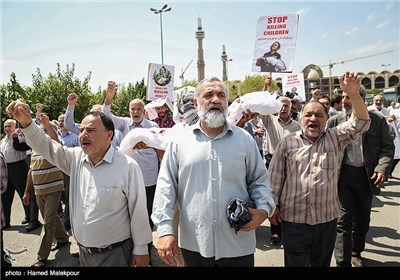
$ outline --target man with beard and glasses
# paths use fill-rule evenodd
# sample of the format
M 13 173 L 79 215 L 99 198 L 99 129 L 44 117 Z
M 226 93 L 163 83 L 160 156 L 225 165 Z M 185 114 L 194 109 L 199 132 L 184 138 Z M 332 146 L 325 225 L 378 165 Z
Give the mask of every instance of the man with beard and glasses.
M 157 227 L 158 237 L 158 254 L 166 264 L 175 265 L 175 249 L 178 242 L 187 266 L 254 266 L 254 257 L 256 241 L 255 229 L 272 214 L 275 208 L 268 183 L 268 174 L 253 137 L 244 130 L 228 123 L 226 119 L 228 103 L 227 90 L 223 82 L 214 77 L 201 81 L 196 88 L 194 103 L 200 120 L 177 134 L 168 144 L 161 164 L 153 207 L 152 219 Z M 239 198 L 249 203 L 249 209 L 252 219 L 237 232 L 231 227 L 227 217 L 227 206 L 233 198 Z M 179 237 L 177 242 L 173 232 L 174 205 L 177 201 L 180 207 Z
M 270 174 L 272 193 L 277 208 L 270 220 L 273 225 L 281 222 L 282 239 L 284 250 L 284 260 L 285 266 L 326 266 L 330 265 L 336 237 L 336 222 L 340 212 L 337 186 L 339 167 L 339 159 L 346 146 L 351 143 L 370 127 L 370 119 L 364 101 L 359 94 L 360 82 L 360 77 L 354 73 L 346 72 L 344 78 L 339 77 L 340 86 L 343 91 L 348 93 L 353 105 L 353 112 L 349 120 L 340 124 L 336 127 L 327 129 L 325 127 L 329 117 L 327 108 L 317 101 L 311 101 L 304 106 L 301 118 L 301 130 L 291 134 L 282 139 L 277 145 L 268 170 Z

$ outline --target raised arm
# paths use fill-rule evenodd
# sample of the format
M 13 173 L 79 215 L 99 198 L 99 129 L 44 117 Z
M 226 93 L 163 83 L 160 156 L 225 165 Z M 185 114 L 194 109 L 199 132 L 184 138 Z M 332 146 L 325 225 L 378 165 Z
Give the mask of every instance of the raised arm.
M 6 110 L 8 115 L 14 117 L 20 124 L 28 145 L 34 150 L 39 153 L 51 163 L 59 168 L 68 175 L 70 175 L 71 169 L 71 163 L 74 157 L 74 149 L 67 148 L 47 137 L 44 131 L 32 122 L 31 113 L 29 106 L 18 100 L 10 103 Z
M 6 110 L 6 111 L 9 116 L 10 117 L 14 117 L 20 124 L 22 128 L 24 128 L 28 126 L 32 121 L 31 115 L 31 111 L 28 105 L 28 104 L 22 102 L 19 100 L 15 100 L 17 101 L 12 101 L 8 106 Z
M 57 134 L 55 130 L 51 124 L 48 116 L 44 114 L 40 114 L 39 119 L 41 123 L 44 127 L 46 129 L 46 133 L 48 134 L 51 139 L 57 142 L 59 142 L 59 139 Z
M 109 81 L 107 87 L 106 97 L 105 100 L 104 104 L 107 105 L 111 105 L 111 104 L 116 93 L 117 87 L 115 81 Z
M 271 72 L 270 75 L 267 75 L 266 79 L 265 79 L 262 91 L 269 91 L 270 85 L 271 87 L 271 82 L 272 78 L 271 77 Z
M 68 106 L 64 115 L 64 127 L 73 133 L 77 135 L 79 135 L 80 131 L 80 126 L 76 124 L 75 125 L 74 116 L 74 109 L 79 98 L 77 94 L 75 93 L 70 93 L 67 98 L 67 100 Z
M 44 105 L 40 103 L 36 103 L 38 104 L 35 104 L 36 111 L 35 116 L 36 120 L 34 121 L 39 125 L 40 125 L 39 121 L 39 117 L 42 112 L 43 112 L 44 106 Z
M 343 91 L 347 93 L 351 101 L 352 105 L 353 114 L 358 118 L 362 120 L 368 120 L 369 118 L 368 111 L 363 99 L 359 92 L 360 86 L 360 77 L 356 74 L 352 72 L 346 71 L 344 78 L 339 77 L 340 86 Z
M 11 136 L 13 139 L 13 148 L 18 151 L 26 151 L 31 149 L 26 143 L 25 141 L 21 142 L 19 141 L 19 137 L 18 137 L 20 132 L 18 127 L 11 135 Z

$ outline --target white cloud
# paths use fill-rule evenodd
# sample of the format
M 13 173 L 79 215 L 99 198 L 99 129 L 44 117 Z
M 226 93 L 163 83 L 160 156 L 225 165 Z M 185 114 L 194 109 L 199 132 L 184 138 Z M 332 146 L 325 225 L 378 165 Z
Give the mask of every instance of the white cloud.
M 369 16 L 368 14 L 367 21 L 368 22 L 373 21 L 375 18 L 376 17 L 372 14 L 370 14 Z
M 350 36 L 354 34 L 358 31 L 359 28 L 357 27 L 355 27 L 350 30 L 345 32 L 345 35 Z
M 349 49 L 347 53 L 350 54 L 356 54 L 358 55 L 369 54 L 373 52 L 375 53 L 380 50 L 384 52 L 383 50 L 387 50 L 387 51 L 396 46 L 397 42 L 393 41 L 384 41 L 380 40 L 371 44 L 363 46 L 359 48 L 355 48 Z
M 388 26 L 389 20 L 387 20 L 381 23 L 376 26 L 376 29 L 379 29 L 385 27 L 387 24 Z
M 386 10 L 391 10 L 394 5 L 394 1 L 390 1 L 386 3 Z

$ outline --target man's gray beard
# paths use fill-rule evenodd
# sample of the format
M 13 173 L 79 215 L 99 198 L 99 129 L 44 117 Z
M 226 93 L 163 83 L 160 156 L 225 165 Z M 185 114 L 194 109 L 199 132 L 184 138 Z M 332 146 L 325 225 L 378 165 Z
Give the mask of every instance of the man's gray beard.
M 310 138 L 315 138 L 319 137 L 322 133 L 322 131 L 318 132 L 311 132 L 305 129 L 306 130 L 303 130 L 304 135 Z
M 203 112 L 207 110 L 208 109 L 201 109 L 198 113 L 201 121 L 205 123 L 208 127 L 213 128 L 215 128 L 223 126 L 225 124 L 226 118 L 225 114 L 222 112 L 209 112 L 211 111 Z

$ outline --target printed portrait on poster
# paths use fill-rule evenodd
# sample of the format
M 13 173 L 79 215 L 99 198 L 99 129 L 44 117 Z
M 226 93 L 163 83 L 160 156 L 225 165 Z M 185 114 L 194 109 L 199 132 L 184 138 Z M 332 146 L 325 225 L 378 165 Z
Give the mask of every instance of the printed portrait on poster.
M 147 95 L 146 98 L 148 100 L 153 100 L 157 99 L 164 98 L 169 95 L 173 95 L 174 85 L 174 66 L 158 64 L 154 63 L 150 63 L 148 69 Z
M 257 24 L 256 36 L 252 69 L 253 72 L 292 72 L 293 67 L 298 22 L 299 14 L 289 14 L 291 15 L 271 16 L 264 16 L 259 18 Z

